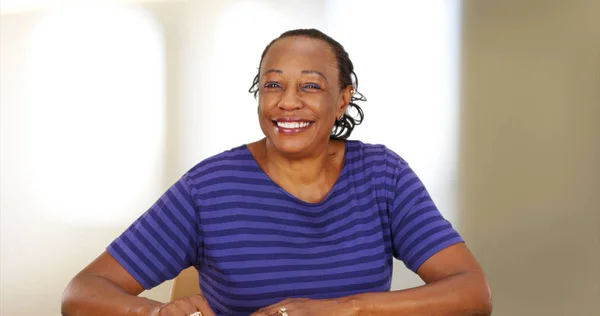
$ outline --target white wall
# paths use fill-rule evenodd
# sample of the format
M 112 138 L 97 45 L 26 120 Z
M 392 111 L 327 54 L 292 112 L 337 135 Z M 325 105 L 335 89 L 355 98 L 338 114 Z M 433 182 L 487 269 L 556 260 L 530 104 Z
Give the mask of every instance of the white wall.
M 117 17 L 111 16 L 114 25 L 136 21 L 138 26 L 148 26 L 137 33 L 135 27 L 115 30 L 105 27 L 106 20 L 93 18 L 107 18 L 99 8 L 90 18 L 87 11 L 57 11 L 55 15 L 30 14 L 1 16 L 1 94 L 0 186 L 1 232 L 1 315 L 26 315 L 41 312 L 59 315 L 60 294 L 71 276 L 88 263 L 165 189 L 164 146 L 164 122 L 163 53 L 155 47 L 162 45 L 160 32 L 151 32 L 153 25 L 142 12 L 125 9 Z M 123 41 L 137 35 L 136 42 Z
M 350 53 L 360 80 L 359 88 L 370 100 L 363 106 L 366 116 L 364 124 L 356 129 L 354 139 L 385 144 L 406 158 L 423 178 L 445 215 L 458 225 L 455 213 L 457 146 L 457 110 L 458 5 L 456 1 L 404 2 L 317 1 L 199 1 L 155 1 L 123 7 L 114 18 L 104 17 L 86 18 L 85 10 L 71 15 L 82 19 L 69 28 L 69 20 L 61 19 L 65 32 L 54 32 L 47 19 L 52 7 L 34 12 L 26 11 L 2 15 L 1 31 L 1 205 L 2 315 L 25 315 L 38 312 L 59 314 L 60 293 L 70 278 L 90 261 L 138 215 L 146 209 L 167 186 L 198 161 L 218 152 L 262 137 L 256 118 L 256 101 L 247 93 L 264 46 L 280 33 L 291 28 L 314 27 L 322 29 L 341 41 Z M 138 32 L 145 34 L 145 44 L 135 35 L 129 36 L 131 41 L 119 42 L 115 29 L 97 26 L 107 21 L 119 22 L 117 16 L 128 19 L 137 31 L 124 25 L 121 33 Z M 392 286 L 397 289 L 422 283 L 398 263 Z M 144 294 L 165 301 L 169 289 L 168 283 Z M 42 49 L 30 50 L 40 25 L 44 25 Z M 71 31 L 81 36 L 77 42 L 65 40 L 63 35 Z M 137 69 L 119 65 L 123 61 L 140 65 Z M 96 166 L 91 171 L 83 172 L 85 165 Z M 91 27 L 95 37 L 85 36 Z M 71 61 L 81 63 L 73 69 Z M 154 74 L 142 69 L 145 64 Z

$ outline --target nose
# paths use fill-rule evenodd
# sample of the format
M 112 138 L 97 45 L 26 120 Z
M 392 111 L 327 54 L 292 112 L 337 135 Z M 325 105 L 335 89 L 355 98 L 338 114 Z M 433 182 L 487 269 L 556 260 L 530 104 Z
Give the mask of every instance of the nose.
M 278 107 L 283 110 L 294 110 L 298 109 L 302 107 L 302 103 L 297 91 L 294 87 L 290 87 L 285 89 L 280 100 L 278 104 Z

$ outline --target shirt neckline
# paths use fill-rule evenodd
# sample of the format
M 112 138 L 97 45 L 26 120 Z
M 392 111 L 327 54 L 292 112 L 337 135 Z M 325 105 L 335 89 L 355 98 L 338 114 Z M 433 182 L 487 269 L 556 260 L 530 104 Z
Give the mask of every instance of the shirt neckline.
M 334 184 L 329 191 L 321 201 L 313 203 L 305 201 L 300 199 L 283 188 L 278 184 L 268 175 L 264 171 L 260 166 L 258 162 L 249 149 L 248 145 L 246 143 L 243 147 L 245 151 L 251 158 L 253 165 L 259 172 L 264 179 L 268 180 L 269 183 L 283 193 L 290 199 L 294 202 L 300 204 L 311 207 L 315 207 L 320 206 L 326 203 L 333 195 L 337 190 L 340 185 L 341 180 L 347 172 L 348 164 L 348 156 L 349 145 L 347 140 L 343 140 L 344 144 L 344 150 L 343 157 L 342 168 Z

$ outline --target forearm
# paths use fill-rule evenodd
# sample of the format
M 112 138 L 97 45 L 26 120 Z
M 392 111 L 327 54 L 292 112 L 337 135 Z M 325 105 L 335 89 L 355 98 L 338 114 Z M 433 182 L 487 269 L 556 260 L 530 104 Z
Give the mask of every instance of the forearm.
M 122 316 L 146 316 L 153 308 L 163 304 L 146 298 L 131 295 L 126 292 L 116 284 L 104 278 L 91 275 L 80 275 L 72 280 L 64 292 L 62 302 L 62 315 L 67 316 L 103 316 L 107 315 Z
M 420 287 L 405 290 L 380 293 L 367 293 L 350 297 L 352 308 L 361 316 L 383 316 L 387 315 L 394 316 L 404 315 L 419 316 L 469 316 L 490 315 L 492 310 L 491 295 L 483 272 L 469 272 L 449 277 Z

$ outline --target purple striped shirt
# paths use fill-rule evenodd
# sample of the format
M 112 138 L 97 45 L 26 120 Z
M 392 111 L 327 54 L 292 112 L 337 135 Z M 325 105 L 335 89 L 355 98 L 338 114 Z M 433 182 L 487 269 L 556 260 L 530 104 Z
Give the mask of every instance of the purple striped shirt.
M 421 181 L 404 160 L 385 146 L 368 144 L 357 141 L 347 141 L 344 163 L 340 176 L 325 199 L 318 203 L 307 203 L 296 198 L 277 185 L 262 171 L 245 145 L 227 151 L 200 162 L 170 187 L 158 201 L 109 246 L 108 251 L 146 290 L 174 277 L 185 268 L 193 266 L 199 271 L 201 287 L 204 295 L 217 315 L 247 315 L 262 307 L 290 297 L 329 298 L 368 292 L 390 291 L 393 257 L 403 261 L 409 269 L 416 272 L 422 263 L 439 251 L 463 240 L 448 221 L 442 217 Z

